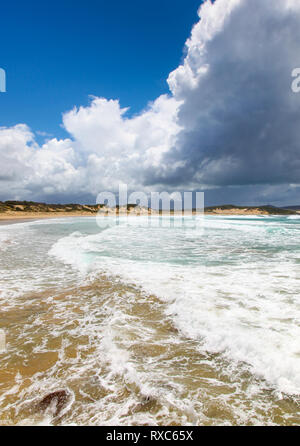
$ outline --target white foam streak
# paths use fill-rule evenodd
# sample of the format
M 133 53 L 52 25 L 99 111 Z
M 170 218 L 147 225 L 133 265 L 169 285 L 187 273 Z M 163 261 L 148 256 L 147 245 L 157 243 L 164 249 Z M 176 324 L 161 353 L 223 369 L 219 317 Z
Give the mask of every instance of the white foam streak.
M 251 219 L 229 221 L 218 217 L 206 219 L 206 239 L 197 238 L 197 232 L 185 234 L 174 230 L 153 229 L 149 240 L 146 232 L 136 231 L 134 227 L 127 228 L 120 226 L 96 235 L 86 236 L 76 233 L 59 241 L 51 250 L 51 254 L 85 272 L 96 274 L 100 271 L 121 277 L 125 281 L 141 286 L 147 293 L 152 293 L 169 303 L 167 313 L 185 336 L 199 340 L 199 348 L 213 352 L 221 352 L 228 358 L 236 362 L 242 362 L 249 366 L 252 372 L 264 379 L 280 391 L 291 394 L 300 394 L 300 347 L 298 341 L 300 337 L 299 318 L 300 310 L 298 298 L 299 282 L 295 251 L 285 252 L 284 243 L 294 244 L 299 235 L 298 227 L 292 230 L 282 221 L 270 221 L 269 225 L 263 218 L 258 221 Z M 191 250 L 186 250 L 190 244 Z M 177 255 L 172 252 L 173 247 Z

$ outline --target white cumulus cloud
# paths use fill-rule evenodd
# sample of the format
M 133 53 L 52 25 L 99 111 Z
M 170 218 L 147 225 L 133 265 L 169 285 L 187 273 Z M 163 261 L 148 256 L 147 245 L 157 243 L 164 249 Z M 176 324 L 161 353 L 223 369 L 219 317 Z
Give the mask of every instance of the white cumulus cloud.
M 121 106 L 118 100 L 92 97 L 90 104 L 64 113 L 63 124 L 70 137 L 64 140 L 52 139 L 39 146 L 32 131 L 23 123 L 10 128 L 0 128 L 0 198 L 7 198 L 79 201 L 94 197 L 103 190 L 117 190 L 120 182 L 127 183 L 130 189 L 181 189 L 188 188 L 218 190 L 215 195 L 226 199 L 231 194 L 237 201 L 240 196 L 245 200 L 259 194 L 262 200 L 278 196 L 280 184 L 287 191 L 281 197 L 282 201 L 288 199 L 292 183 L 293 195 L 300 178 L 300 95 L 293 94 L 290 87 L 292 69 L 300 65 L 300 2 L 295 0 L 217 0 L 213 3 L 208 0 L 199 8 L 199 21 L 193 28 L 187 41 L 184 62 L 168 76 L 170 94 L 159 97 L 138 115 L 129 116 L 128 109 Z

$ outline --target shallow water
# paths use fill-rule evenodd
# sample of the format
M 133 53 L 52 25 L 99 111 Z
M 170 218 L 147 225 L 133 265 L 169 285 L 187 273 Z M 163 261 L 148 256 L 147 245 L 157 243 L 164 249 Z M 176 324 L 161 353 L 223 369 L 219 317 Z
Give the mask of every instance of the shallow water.
M 121 218 L 116 226 L 108 217 L 109 228 L 99 229 L 94 218 L 85 217 L 26 223 L 0 227 L 0 326 L 6 333 L 6 351 L 0 353 L 0 424 L 176 425 L 299 424 L 300 380 L 300 309 L 299 288 L 300 246 L 300 219 L 287 217 L 214 217 L 208 216 L 194 227 L 190 224 L 160 225 L 163 220 L 153 216 L 151 227 L 141 224 L 143 217 Z M 64 409 L 56 415 L 54 406 L 42 411 L 37 404 L 46 394 L 61 389 L 68 389 L 71 395 Z

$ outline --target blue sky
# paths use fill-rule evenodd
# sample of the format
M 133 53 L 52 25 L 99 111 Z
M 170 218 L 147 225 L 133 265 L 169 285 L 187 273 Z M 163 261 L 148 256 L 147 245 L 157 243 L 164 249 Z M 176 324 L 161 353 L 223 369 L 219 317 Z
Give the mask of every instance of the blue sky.
M 61 114 L 77 105 L 87 105 L 89 95 L 118 99 L 123 107 L 131 106 L 131 112 L 135 113 L 144 108 L 149 101 L 168 91 L 166 80 L 168 73 L 176 68 L 182 59 L 184 43 L 188 37 L 192 26 L 198 20 L 197 12 L 200 0 L 153 0 L 149 2 L 138 0 L 122 1 L 87 0 L 19 1 L 13 0 L 1 4 L 0 31 L 1 52 L 0 57 L 0 66 L 7 71 L 7 93 L 0 96 L 0 126 L 9 126 L 25 122 L 33 131 L 41 131 L 61 137 L 66 135 L 61 126 Z
M 295 0 L 214 0 L 156 0 L 107 1 L 97 0 L 25 1 L 3 2 L 0 17 L 0 67 L 7 71 L 7 93 L 0 93 L 0 200 L 25 199 L 52 202 L 95 202 L 98 192 L 118 190 L 119 183 L 126 183 L 130 191 L 205 191 L 206 204 L 268 204 L 281 205 L 300 204 L 300 95 L 291 90 L 293 69 L 300 67 L 300 3 Z

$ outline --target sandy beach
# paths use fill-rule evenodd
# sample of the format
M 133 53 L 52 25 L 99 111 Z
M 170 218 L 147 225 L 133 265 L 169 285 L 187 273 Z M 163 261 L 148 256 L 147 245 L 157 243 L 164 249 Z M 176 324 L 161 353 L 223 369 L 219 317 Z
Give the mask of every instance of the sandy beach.
M 42 219 L 54 219 L 58 218 L 77 217 L 93 217 L 94 215 L 90 213 L 63 213 L 54 213 L 50 215 L 45 213 L 22 213 L 20 216 L 20 213 L 14 213 L 4 214 L 0 215 L 0 225 L 19 223 L 34 221 Z
M 142 207 L 135 204 L 129 204 L 125 206 L 115 208 L 111 208 L 105 205 L 64 204 L 66 205 L 40 203 L 21 201 L 9 201 L 7 202 L 0 202 L 0 224 L 6 224 L 9 222 L 20 222 L 41 219 L 51 219 L 73 217 L 94 217 L 98 215 L 105 216 L 112 216 L 116 215 L 125 216 L 141 216 L 154 215 L 175 216 L 196 214 L 201 215 L 201 210 L 192 209 L 189 211 L 185 209 L 184 211 L 162 210 L 159 211 L 155 209 Z M 287 215 L 296 215 L 298 210 L 293 210 L 281 208 L 277 208 L 273 206 L 238 206 L 228 205 L 205 207 L 203 212 L 207 215 L 222 216 L 240 216 Z

